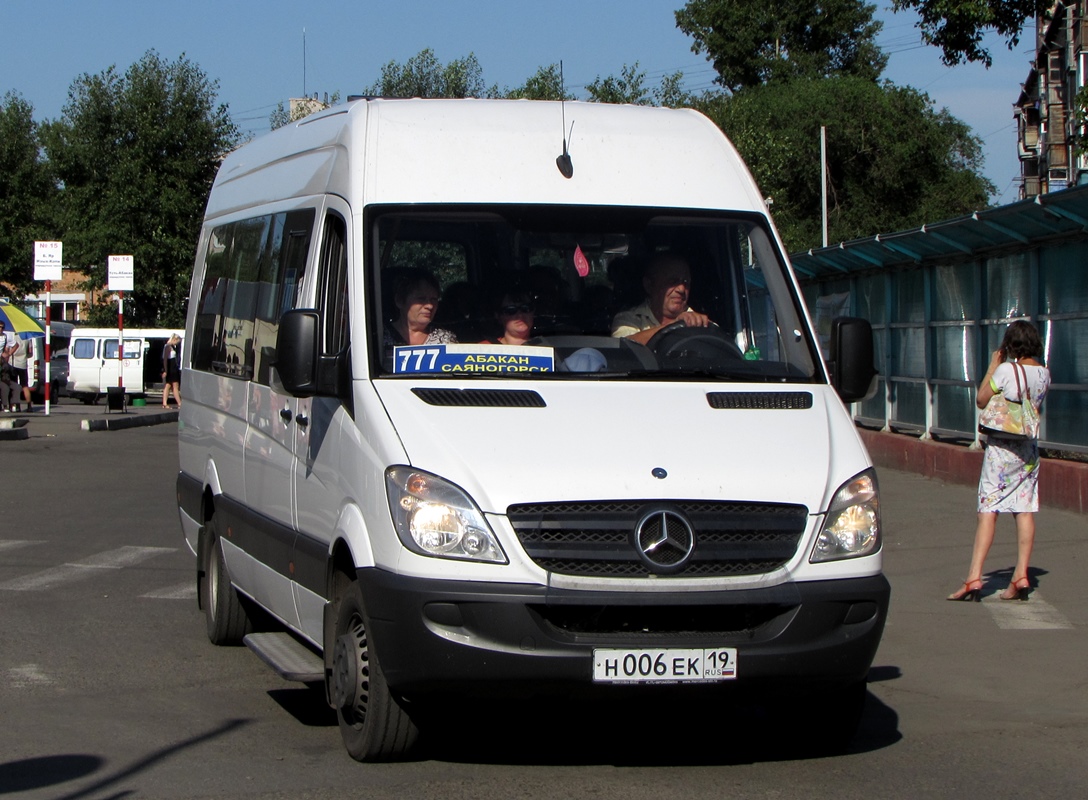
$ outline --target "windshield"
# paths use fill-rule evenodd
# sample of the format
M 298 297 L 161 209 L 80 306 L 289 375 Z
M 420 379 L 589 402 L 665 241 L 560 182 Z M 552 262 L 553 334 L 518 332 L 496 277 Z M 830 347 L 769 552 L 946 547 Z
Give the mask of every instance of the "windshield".
M 814 352 L 774 241 L 761 217 L 629 208 L 506 206 L 491 208 L 384 208 L 371 209 L 369 262 L 372 319 L 381 321 L 381 330 L 372 330 L 370 340 L 381 343 L 372 353 L 377 374 L 541 378 L 560 379 L 574 375 L 625 378 L 693 377 L 740 381 L 809 382 L 816 376 Z

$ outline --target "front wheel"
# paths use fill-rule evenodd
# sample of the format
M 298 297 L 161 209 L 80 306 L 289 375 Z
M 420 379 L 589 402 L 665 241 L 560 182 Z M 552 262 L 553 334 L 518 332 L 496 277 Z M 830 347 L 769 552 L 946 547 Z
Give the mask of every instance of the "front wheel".
M 775 730 L 775 738 L 779 744 L 798 755 L 823 757 L 841 755 L 847 752 L 862 720 L 867 696 L 867 683 L 863 680 L 840 687 L 811 686 L 807 691 L 788 694 L 779 701 L 783 704 L 778 708 L 782 717 L 790 720 L 789 726 Z
M 213 513 L 205 527 L 205 536 L 201 550 L 201 566 L 198 576 L 198 596 L 205 615 L 208 638 L 215 645 L 238 645 L 244 636 L 252 630 L 251 622 L 236 589 L 232 586 L 223 555 L 217 516 Z
M 358 583 L 353 581 L 346 589 L 339 605 L 333 642 L 333 653 L 329 695 L 336 712 L 344 746 L 353 759 L 363 762 L 398 760 L 408 754 L 416 744 L 419 736 L 418 729 L 387 685 L 370 636 Z

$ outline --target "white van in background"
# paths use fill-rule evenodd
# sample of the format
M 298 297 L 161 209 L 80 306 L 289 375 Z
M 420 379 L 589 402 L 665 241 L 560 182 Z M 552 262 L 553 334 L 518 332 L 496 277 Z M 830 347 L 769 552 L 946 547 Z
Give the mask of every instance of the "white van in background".
M 194 555 L 198 596 L 212 643 L 245 642 L 285 678 L 323 684 L 349 754 L 360 761 L 400 758 L 413 748 L 432 702 L 497 697 L 597 695 L 642 706 L 664 699 L 697 714 L 726 714 L 720 725 L 743 731 L 746 720 L 729 704 L 760 696 L 786 704 L 775 731 L 802 731 L 815 750 L 842 748 L 856 729 L 888 604 L 876 473 L 844 404 L 865 397 L 874 377 L 872 330 L 862 319 L 835 320 L 826 366 L 799 290 L 760 191 L 733 146 L 710 120 L 694 111 L 584 103 L 419 99 L 353 101 L 285 126 L 227 155 L 212 187 L 197 251 L 186 325 L 177 489 L 182 532 Z M 684 259 L 691 275 L 675 276 L 692 310 L 713 320 L 709 327 L 669 326 L 644 344 L 611 335 L 613 315 L 643 302 L 643 267 L 665 254 Z M 525 345 L 497 344 L 503 318 L 531 314 L 535 336 Z M 419 343 L 400 341 L 395 322 L 402 318 L 422 329 Z M 271 615 L 275 629 L 252 634 L 254 622 Z
M 50 399 L 54 400 L 66 393 L 66 383 L 67 365 L 66 360 L 69 338 L 74 327 L 72 323 L 53 321 L 50 325 L 50 362 L 49 378 L 51 385 Z M 34 402 L 39 403 L 44 402 L 46 381 L 45 344 L 44 336 L 28 340 L 30 347 L 28 355 L 28 379 Z M 60 364 L 59 354 L 63 354 L 64 364 Z M 45 321 L 40 321 L 43 326 Z
M 139 328 L 123 328 L 124 345 L 122 358 L 118 359 L 118 328 L 86 328 L 76 327 L 71 330 L 68 348 L 68 376 L 66 393 L 88 404 L 93 403 L 107 393 L 108 387 L 124 386 L 126 396 L 143 395 L 148 391 L 162 388 L 162 353 L 167 340 L 175 331 L 171 329 Z

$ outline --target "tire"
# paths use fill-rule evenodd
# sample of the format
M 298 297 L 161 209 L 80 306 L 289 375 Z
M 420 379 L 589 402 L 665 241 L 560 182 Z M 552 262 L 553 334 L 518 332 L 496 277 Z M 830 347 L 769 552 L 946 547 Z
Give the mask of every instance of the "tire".
M 353 759 L 363 762 L 391 761 L 402 759 L 417 745 L 419 730 L 399 701 L 390 691 L 368 633 L 368 623 L 357 581 L 346 587 L 338 608 L 332 645 L 333 649 L 332 667 L 328 694 L 336 711 L 344 746 Z
M 821 757 L 838 756 L 847 753 L 861 723 L 867 696 L 867 683 L 863 680 L 836 688 L 816 687 L 807 695 L 795 696 L 782 707 L 782 718 L 792 719 L 789 732 L 780 742 L 793 757 Z
M 843 688 L 829 708 L 821 709 L 824 723 L 828 729 L 829 748 L 832 754 L 837 755 L 847 752 L 859 728 L 865 709 L 867 694 L 867 681 L 861 680 Z
M 208 638 L 214 645 L 236 645 L 241 643 L 243 637 L 252 630 L 250 619 L 235 588 L 231 584 L 221 546 L 215 513 L 205 526 L 206 533 L 201 550 L 201 568 L 198 574 L 198 596 L 205 615 Z

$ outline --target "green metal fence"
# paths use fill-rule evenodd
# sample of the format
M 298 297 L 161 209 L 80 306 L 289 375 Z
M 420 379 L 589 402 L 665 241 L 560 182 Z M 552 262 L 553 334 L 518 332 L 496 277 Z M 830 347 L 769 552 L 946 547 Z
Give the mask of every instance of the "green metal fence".
M 873 324 L 879 377 L 876 396 L 854 406 L 855 420 L 864 425 L 940 438 L 977 440 L 976 388 L 1009 323 L 1022 318 L 1037 325 L 1044 341 L 1044 357 L 1052 376 L 1052 388 L 1042 410 L 1041 446 L 1055 450 L 1088 453 L 1088 186 L 886 237 L 877 237 L 792 256 L 804 293 L 818 328 L 840 313 L 866 318 Z

